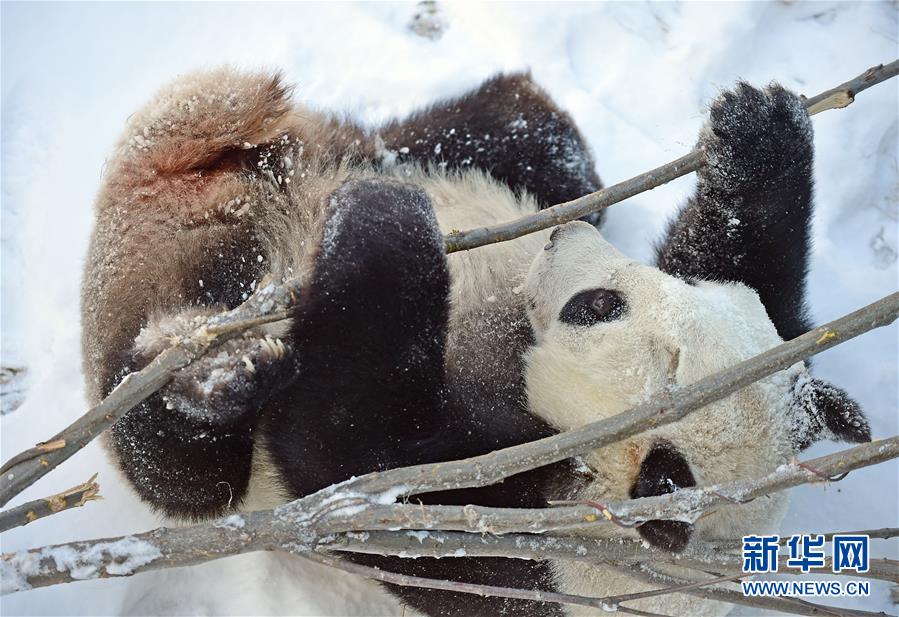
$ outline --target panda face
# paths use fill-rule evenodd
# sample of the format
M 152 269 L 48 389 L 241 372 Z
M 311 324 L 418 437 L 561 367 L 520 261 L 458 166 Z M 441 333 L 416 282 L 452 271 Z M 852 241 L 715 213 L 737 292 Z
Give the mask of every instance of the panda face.
M 530 410 L 563 431 L 624 412 L 667 386 L 689 384 L 755 355 L 782 342 L 754 291 L 740 284 L 704 282 L 688 283 L 623 256 L 589 224 L 574 222 L 556 228 L 531 265 L 526 284 L 530 318 L 537 342 L 526 354 L 526 383 Z M 704 408 L 675 423 L 639 435 L 591 454 L 587 461 L 597 473 L 584 498 L 601 500 L 620 499 L 670 492 L 683 486 L 716 484 L 771 471 L 791 455 L 784 410 L 791 381 L 804 367 L 798 365 Z M 740 515 L 714 514 L 700 521 L 709 536 L 732 537 L 736 530 L 752 528 L 763 518 L 771 519 L 777 498 L 762 506 L 744 506 Z M 663 528 L 658 544 L 678 549 L 677 541 L 667 542 Z

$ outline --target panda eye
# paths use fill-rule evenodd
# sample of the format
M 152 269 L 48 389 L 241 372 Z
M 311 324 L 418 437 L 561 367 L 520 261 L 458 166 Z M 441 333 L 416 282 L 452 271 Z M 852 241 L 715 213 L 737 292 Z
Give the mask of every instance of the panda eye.
M 590 326 L 600 322 L 607 322 L 619 319 L 626 313 L 626 303 L 622 295 L 615 291 L 606 289 L 594 289 L 581 292 L 573 296 L 562 309 L 559 315 L 559 320 L 564 323 L 577 326 Z

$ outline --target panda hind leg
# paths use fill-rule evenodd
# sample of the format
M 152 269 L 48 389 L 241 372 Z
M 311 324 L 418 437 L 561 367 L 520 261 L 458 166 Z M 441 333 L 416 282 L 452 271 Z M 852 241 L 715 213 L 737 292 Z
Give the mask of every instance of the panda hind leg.
M 516 190 L 525 190 L 535 196 L 541 208 L 572 200 L 603 188 L 595 169 L 595 161 L 586 141 L 569 114 L 562 110 L 534 80 L 528 72 L 497 75 L 485 81 L 476 89 L 457 98 L 441 101 L 404 119 L 387 124 L 379 133 L 387 149 L 396 153 L 398 162 L 432 163 L 452 170 L 481 169 Z M 597 225 L 602 217 L 601 211 L 584 219 Z
M 359 474 L 441 458 L 443 415 L 444 353 L 448 315 L 449 276 L 443 242 L 428 194 L 416 186 L 382 179 L 348 181 L 330 196 L 320 246 L 313 271 L 293 315 L 292 335 L 299 368 L 297 379 L 279 395 L 262 426 L 274 460 L 293 495 L 300 496 Z

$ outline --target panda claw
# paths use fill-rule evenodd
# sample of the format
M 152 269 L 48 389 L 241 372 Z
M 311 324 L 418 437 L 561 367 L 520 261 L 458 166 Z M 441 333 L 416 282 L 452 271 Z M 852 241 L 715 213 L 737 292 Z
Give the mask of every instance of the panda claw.
M 741 80 L 732 90 L 724 92 L 711 104 L 709 121 L 701 133 L 700 145 L 706 154 L 708 165 L 699 174 L 708 186 L 732 194 L 751 189 L 756 192 L 762 187 L 776 187 L 779 179 L 794 172 L 797 166 L 811 164 L 812 130 L 810 120 L 799 97 L 775 82 L 764 89 L 758 89 Z
M 280 339 L 273 339 L 270 335 L 261 336 L 255 337 L 251 335 L 226 342 L 214 353 L 199 359 L 178 373 L 173 381 L 163 392 L 163 396 L 170 408 L 216 423 L 232 421 L 258 409 L 267 398 L 282 383 L 285 372 L 293 369 L 294 365 L 289 360 L 293 351 Z

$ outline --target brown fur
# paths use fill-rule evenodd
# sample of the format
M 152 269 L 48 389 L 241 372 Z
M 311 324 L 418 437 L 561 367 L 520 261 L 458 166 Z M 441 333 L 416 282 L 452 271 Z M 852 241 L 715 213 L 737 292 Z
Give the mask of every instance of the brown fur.
M 224 69 L 180 78 L 131 117 L 107 169 L 96 205 L 96 224 L 87 259 L 82 298 L 85 373 L 89 376 L 89 396 L 94 402 L 104 395 L 116 377 L 108 369 L 122 365 L 121 353 L 126 352 L 151 313 L 168 311 L 194 303 L 234 305 L 243 298 L 234 290 L 216 298 L 205 297 L 204 289 L 215 289 L 215 278 L 239 273 L 247 285 L 265 269 L 251 264 L 243 266 L 240 258 L 262 249 L 254 235 L 270 214 L 265 211 L 271 202 L 245 172 L 255 164 L 264 148 L 281 139 L 315 144 L 314 156 L 343 157 L 358 148 L 364 134 L 356 126 L 293 107 L 279 74 L 257 73 L 244 74 Z

